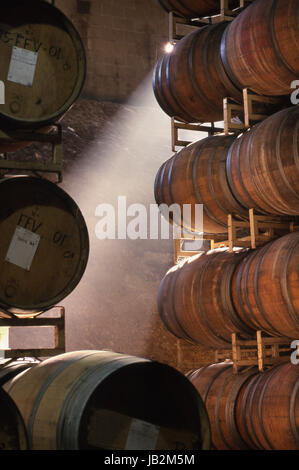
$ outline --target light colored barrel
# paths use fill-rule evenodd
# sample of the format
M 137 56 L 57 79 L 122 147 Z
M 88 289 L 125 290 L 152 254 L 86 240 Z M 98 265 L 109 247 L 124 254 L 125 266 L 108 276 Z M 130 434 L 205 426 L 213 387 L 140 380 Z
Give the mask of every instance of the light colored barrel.
M 16 377 L 5 385 L 6 390 L 19 407 L 27 428 L 31 448 L 35 450 L 90 450 L 94 449 L 115 450 L 169 450 L 182 449 L 191 450 L 210 449 L 210 435 L 209 424 L 205 408 L 196 390 L 182 374 L 169 366 L 148 360 L 106 351 L 79 351 L 64 354 L 47 360 Z
M 61 116 L 68 110 L 78 97 L 85 81 L 86 63 L 84 48 L 78 32 L 67 18 L 54 6 L 42 0 L 28 0 L 24 2 L 19 0 L 1 1 L 0 12 L 0 53 L 1 59 L 0 78 L 5 86 L 5 104 L 0 104 L 0 120 L 1 126 L 14 128 L 35 126 L 39 127 L 57 120 Z
M 22 316 L 47 310 L 58 303 L 73 291 L 81 279 L 87 265 L 89 250 L 89 240 L 87 228 L 83 217 L 75 201 L 61 188 L 45 179 L 32 177 L 17 177 L 0 180 L 0 252 L 1 256 L 0 271 L 0 308 L 11 311 Z
M 291 83 L 299 78 L 299 31 L 298 26 L 299 4 L 297 0 L 255 0 L 251 5 L 229 24 L 222 39 L 222 59 L 227 73 L 236 86 L 243 88 L 249 88 L 257 93 L 272 96 L 287 95 L 291 93 Z

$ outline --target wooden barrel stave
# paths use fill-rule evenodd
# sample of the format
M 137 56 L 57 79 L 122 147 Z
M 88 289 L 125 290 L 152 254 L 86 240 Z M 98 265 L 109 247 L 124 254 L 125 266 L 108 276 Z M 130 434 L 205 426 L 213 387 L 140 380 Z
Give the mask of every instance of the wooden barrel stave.
M 69 450 L 98 448 L 120 450 L 126 449 L 126 438 L 122 447 L 120 441 L 128 423 L 123 424 L 122 419 L 126 416 L 132 420 L 142 420 L 153 426 L 159 427 L 160 432 L 169 428 L 173 435 L 164 435 L 164 443 L 169 450 L 175 449 L 175 438 L 184 437 L 188 449 L 192 450 L 196 440 L 196 449 L 208 449 L 210 444 L 209 424 L 205 408 L 197 392 L 181 374 L 168 366 L 144 359 L 113 353 L 109 351 L 81 351 L 64 354 L 47 360 L 6 384 L 5 389 L 18 404 L 27 427 L 32 450 Z M 102 415 L 104 411 L 109 414 L 109 410 L 112 419 L 116 413 L 119 419 L 115 432 L 115 441 L 106 443 L 107 447 L 98 441 L 100 434 L 103 441 L 110 430 L 96 417 Z M 160 449 L 161 439 L 160 433 L 154 448 Z M 181 396 L 189 397 L 186 401 L 181 401 Z M 169 386 L 174 392 L 169 396 Z M 118 392 L 122 389 L 121 398 Z

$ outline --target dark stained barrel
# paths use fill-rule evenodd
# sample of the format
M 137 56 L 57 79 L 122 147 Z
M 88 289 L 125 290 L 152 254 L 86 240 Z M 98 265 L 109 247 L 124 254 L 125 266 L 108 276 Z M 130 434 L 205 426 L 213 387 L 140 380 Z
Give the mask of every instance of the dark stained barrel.
M 242 437 L 252 449 L 265 450 L 299 450 L 299 365 L 294 365 L 289 362 L 271 369 L 254 377 L 252 377 L 245 387 L 244 393 L 239 398 L 236 409 L 237 423 Z
M 29 437 L 30 447 L 34 450 L 173 450 L 180 449 L 193 450 L 210 449 L 210 429 L 206 410 L 198 393 L 185 376 L 169 366 L 148 360 L 106 351 L 80 351 L 63 354 L 47 360 L 16 377 L 5 385 L 5 389 L 17 404 L 25 422 Z
M 230 187 L 235 197 L 243 207 L 254 208 L 258 213 L 283 216 L 288 215 L 299 216 L 299 167 L 298 163 L 299 141 L 299 107 L 295 106 L 279 112 L 268 118 L 234 141 L 229 151 L 227 162 L 227 175 Z
M 50 308 L 58 303 L 73 291 L 83 276 L 87 264 L 89 251 L 89 240 L 87 228 L 83 217 L 75 201 L 59 187 L 45 179 L 32 177 L 17 177 L 0 180 L 0 251 L 1 255 L 0 272 L 0 308 L 24 316 L 39 313 Z
M 254 330 L 261 330 L 273 336 L 285 336 L 293 339 L 299 337 L 299 275 L 298 271 L 299 261 L 299 233 L 295 232 L 280 238 L 250 253 L 237 268 L 234 274 L 232 285 L 232 295 L 234 306 L 241 320 Z
M 200 16 L 205 16 L 214 14 L 220 12 L 220 4 L 219 0 L 159 0 L 159 2 L 164 9 L 169 12 L 173 12 L 180 16 L 188 18 L 194 18 Z M 238 1 L 234 0 L 230 2 L 231 4 L 231 8 L 237 6 Z
M 5 84 L 5 104 L 0 104 L 0 122 L 2 127 L 18 128 L 23 127 L 39 127 L 55 121 L 67 111 L 79 96 L 85 80 L 86 64 L 84 48 L 78 32 L 67 18 L 54 6 L 42 0 L 11 0 L 1 2 L 0 13 L 0 55 L 1 59 L 0 80 Z
M 189 204 L 194 208 L 196 204 L 203 204 L 203 227 L 198 225 L 201 221 L 196 220 L 193 210 L 191 220 L 172 219 L 174 223 L 192 231 L 210 233 L 227 233 L 227 219 L 229 214 L 246 217 L 249 213 L 236 200 L 229 187 L 226 175 L 226 161 L 229 149 L 235 139 L 230 136 L 215 136 L 198 141 L 181 150 L 170 159 L 163 164 L 158 173 L 155 182 L 155 198 L 158 205 L 165 204 L 169 207 L 173 204 L 178 204 L 183 215 L 183 205 Z
M 244 338 L 254 337 L 254 331 L 247 327 L 245 323 L 240 320 L 233 305 L 231 295 L 231 283 L 235 269 L 242 260 L 246 253 L 230 253 L 226 250 L 218 249 L 201 255 L 195 256 L 168 271 L 161 283 L 158 294 L 158 307 L 160 316 L 167 329 L 177 337 L 196 344 L 200 344 L 208 347 L 223 348 L 230 346 L 232 333 L 237 332 Z
M 221 61 L 220 48 L 221 40 L 226 24 L 202 27 L 189 34 L 177 43 L 170 54 L 165 54 L 156 65 L 153 77 L 153 86 L 156 98 L 162 109 L 170 116 L 186 122 L 200 122 L 219 121 L 223 120 L 223 98 L 230 96 L 238 101 L 242 98 L 239 90 L 229 79 Z
M 255 0 L 249 7 L 230 23 L 222 39 L 221 52 L 223 63 L 228 75 L 237 87 L 243 88 L 247 87 L 257 93 L 272 96 L 286 95 L 291 93 L 291 83 L 299 77 L 299 31 L 298 26 L 299 4 L 297 0 Z
M 0 451 L 7 450 L 28 450 L 28 441 L 24 423 L 18 409 L 13 401 L 5 391 L 0 387 Z
M 239 375 L 234 375 L 231 363 L 222 363 L 208 366 L 188 374 L 189 379 L 199 392 L 206 406 L 211 424 L 213 446 L 218 450 L 299 450 L 299 367 L 288 363 L 277 366 L 263 373 L 258 373 L 256 368 L 243 372 Z
M 252 369 L 248 372 L 243 373 L 239 375 L 234 375 L 231 361 L 207 366 L 195 371 L 190 372 L 187 376 L 191 382 L 196 388 L 204 402 L 208 413 L 211 427 L 212 441 L 213 447 L 218 450 L 247 450 L 252 448 L 243 439 L 237 424 L 236 409 L 236 403 L 238 403 L 239 397 L 245 387 L 252 376 L 256 377 L 257 373 L 257 368 Z

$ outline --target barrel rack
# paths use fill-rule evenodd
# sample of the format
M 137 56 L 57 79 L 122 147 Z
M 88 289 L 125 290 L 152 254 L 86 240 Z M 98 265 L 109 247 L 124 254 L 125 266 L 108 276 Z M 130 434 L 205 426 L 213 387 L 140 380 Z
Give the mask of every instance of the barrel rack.
M 236 248 L 244 248 L 255 249 L 260 246 L 262 246 L 281 235 L 299 231 L 299 222 L 295 218 L 289 221 L 283 221 L 282 219 L 269 216 L 263 216 L 255 214 L 254 209 L 250 209 L 249 212 L 248 220 L 236 220 L 232 214 L 228 215 L 227 229 L 228 237 L 224 235 L 202 235 L 198 234 L 182 235 L 182 238 L 174 240 L 174 261 L 176 265 L 183 260 L 202 252 L 200 251 L 186 251 L 181 248 L 185 240 L 211 240 L 210 249 L 223 248 L 227 247 L 231 253 Z M 239 238 L 237 232 L 238 229 L 248 230 L 248 235 L 244 237 Z
M 217 350 L 215 353 L 215 362 L 218 363 L 228 360 L 233 362 L 233 370 L 235 374 L 243 373 L 247 370 L 253 367 L 258 367 L 259 371 L 263 372 L 268 368 L 283 363 L 290 362 L 293 350 L 291 348 L 291 339 L 282 337 L 278 338 L 263 336 L 262 331 L 256 331 L 256 338 L 252 340 L 243 340 L 239 338 L 236 333 L 232 334 L 232 345 L 231 349 L 227 349 Z M 299 355 L 299 345 L 298 343 L 297 348 Z
M 223 22 L 228 22 L 233 20 L 244 8 L 250 4 L 254 0 L 239 0 L 239 7 L 232 9 L 231 6 L 231 0 L 219 0 L 219 9 L 216 15 L 197 18 L 188 19 L 178 16 L 173 12 L 169 12 L 169 42 L 173 44 L 184 37 L 184 35 L 178 33 L 178 25 L 182 25 L 194 27 L 199 27 L 204 26 L 208 24 L 215 24 Z
M 50 125 L 53 129 L 52 133 L 46 134 L 40 133 L 39 131 L 29 130 L 6 131 L 0 130 L 0 142 L 9 142 L 13 143 L 18 142 L 37 142 L 51 144 L 52 152 L 52 161 L 38 161 L 37 159 L 28 161 L 9 159 L 8 153 L 4 153 L 2 158 L 0 160 L 0 172 L 2 177 L 9 173 L 19 173 L 21 171 L 31 172 L 39 176 L 46 173 L 52 173 L 57 175 L 57 183 L 61 183 L 62 181 L 63 160 L 62 141 L 62 128 L 60 124 Z
M 0 318 L 0 352 L 2 352 L 2 359 L 15 359 L 25 357 L 31 357 L 35 358 L 56 356 L 65 352 L 65 307 L 57 306 L 50 310 L 53 312 L 58 310 L 58 316 L 43 316 L 47 313 L 45 311 L 41 316 L 28 318 L 19 318 L 15 317 L 9 318 Z M 33 327 L 38 329 L 50 327 L 54 327 L 54 348 L 14 349 L 9 348 L 9 329 L 16 327 Z

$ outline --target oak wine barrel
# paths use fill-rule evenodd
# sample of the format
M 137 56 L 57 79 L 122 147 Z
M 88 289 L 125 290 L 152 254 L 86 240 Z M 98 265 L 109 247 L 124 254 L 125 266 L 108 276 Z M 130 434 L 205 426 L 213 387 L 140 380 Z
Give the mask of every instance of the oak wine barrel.
M 240 319 L 251 328 L 255 330 L 261 330 L 273 336 L 283 336 L 294 339 L 299 336 L 299 231 L 284 236 L 268 244 L 249 253 L 236 269 L 232 281 L 232 297 L 234 306 Z
M 184 375 L 169 366 L 148 360 L 106 351 L 79 351 L 64 354 L 48 359 L 16 377 L 5 385 L 6 390 L 19 407 L 24 420 L 29 437 L 30 448 L 34 450 L 172 450 L 180 449 L 193 450 L 210 449 L 210 430 L 206 410 L 201 399 L 196 390 Z
M 212 15 L 220 12 L 220 0 L 159 0 L 160 5 L 168 12 L 173 12 L 179 16 L 187 18 L 204 17 L 202 16 Z M 230 3 L 230 7 L 233 8 L 238 5 L 238 0 L 232 0 Z
M 204 402 L 208 413 L 211 427 L 212 443 L 214 449 L 219 450 L 248 450 L 251 448 L 243 438 L 237 425 L 236 413 L 236 404 L 244 388 L 252 376 L 256 377 L 258 368 L 254 368 L 247 372 L 238 375 L 234 375 L 231 361 L 221 363 L 210 365 L 188 373 L 187 377 L 196 388 Z
M 222 39 L 221 50 L 222 61 L 228 75 L 235 85 L 240 88 L 249 88 L 256 93 L 269 96 L 291 95 L 291 83 L 299 78 L 299 30 L 298 26 L 299 4 L 297 0 L 256 0 L 228 25 Z
M 45 179 L 25 176 L 5 179 L 0 180 L 0 252 L 1 256 L 0 273 L 0 308 L 18 315 L 23 316 L 40 313 L 50 308 L 58 303 L 73 291 L 83 276 L 87 264 L 89 251 L 89 240 L 87 228 L 83 217 L 77 205 L 70 196 L 58 186 Z
M 254 336 L 254 331 L 241 321 L 233 305 L 231 295 L 231 285 L 234 272 L 247 252 L 230 253 L 225 249 L 217 249 L 191 258 L 169 270 L 160 285 L 158 295 L 158 303 L 159 315 L 165 326 L 170 332 L 179 338 L 194 344 L 200 344 L 208 347 L 225 348 L 231 346 L 231 333 L 238 332 L 242 338 L 249 338 Z
M 255 367 L 236 376 L 233 372 L 232 364 L 227 362 L 212 365 L 190 372 L 187 376 L 201 396 L 206 406 L 210 420 L 212 435 L 212 444 L 216 450 L 299 450 L 299 367 L 290 363 L 281 364 L 260 374 Z
M 23 450 L 28 450 L 28 440 L 24 422 L 20 414 L 18 409 L 13 401 L 5 391 L 0 387 L 0 451 Z
M 234 196 L 241 206 L 254 209 L 261 214 L 284 216 L 299 216 L 299 167 L 298 163 L 299 143 L 299 107 L 295 106 L 276 113 L 251 129 L 233 142 L 227 156 L 227 176 L 230 187 Z
M 190 204 L 193 209 L 191 220 L 185 218 L 173 217 L 172 221 L 186 230 L 208 233 L 227 233 L 227 219 L 229 214 L 244 217 L 248 216 L 248 211 L 238 203 L 232 193 L 227 180 L 226 171 L 226 161 L 229 150 L 234 141 L 234 136 L 213 136 L 198 141 L 181 150 L 170 159 L 164 163 L 157 174 L 155 182 L 155 198 L 158 205 L 165 204 L 169 207 L 173 204 L 178 204 L 181 209 L 181 215 L 183 215 L 183 205 Z M 196 220 L 194 208 L 198 204 L 203 204 L 203 220 Z
M 5 84 L 5 104 L 0 104 L 0 123 L 2 128 L 41 127 L 55 121 L 67 111 L 79 96 L 85 81 L 86 67 L 85 51 L 80 36 L 72 24 L 65 15 L 52 5 L 42 0 L 12 0 L 1 2 L 0 11 L 0 80 Z
M 190 122 L 213 122 L 223 120 L 223 98 L 230 96 L 240 102 L 242 98 L 242 94 L 229 78 L 225 71 L 221 60 L 220 49 L 221 40 L 226 24 L 222 23 L 217 25 L 203 27 L 187 35 L 176 44 L 172 52 L 163 56 L 156 65 L 153 76 L 153 87 L 156 98 L 161 108 L 171 117 L 175 117 L 179 120 Z

